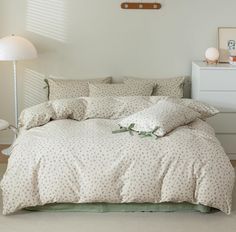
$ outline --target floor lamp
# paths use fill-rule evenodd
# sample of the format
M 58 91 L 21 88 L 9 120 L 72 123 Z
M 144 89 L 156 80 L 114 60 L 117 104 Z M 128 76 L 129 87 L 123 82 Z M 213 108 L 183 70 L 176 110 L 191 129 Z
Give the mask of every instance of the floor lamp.
M 19 127 L 18 126 L 18 103 L 17 82 L 17 61 L 33 59 L 37 57 L 37 53 L 36 49 L 32 43 L 23 37 L 12 35 L 13 36 L 8 36 L 1 39 L 0 40 L 0 61 L 12 61 L 13 63 L 13 68 L 14 88 L 14 103 L 15 123 L 15 128 Z M 7 149 L 2 152 L 8 156 L 11 150 L 11 149 Z

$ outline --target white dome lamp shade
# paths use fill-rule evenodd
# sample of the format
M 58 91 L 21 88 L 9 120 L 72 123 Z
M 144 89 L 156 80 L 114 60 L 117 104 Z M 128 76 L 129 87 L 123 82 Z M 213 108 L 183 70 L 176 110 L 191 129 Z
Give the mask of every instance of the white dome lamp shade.
M 19 36 L 17 36 L 11 35 L 13 36 L 8 36 L 1 39 L 0 40 L 0 60 L 5 61 L 17 61 L 22 60 L 33 59 L 37 57 L 37 51 L 35 47 L 31 42 L 24 38 Z
M 22 37 L 13 35 L 12 36 L 8 36 L 1 39 L 0 40 L 0 61 L 11 61 L 13 62 L 14 82 L 14 104 L 15 110 L 14 108 L 15 116 L 15 132 L 17 132 L 18 120 L 18 105 L 17 84 L 17 69 L 16 62 L 22 60 L 26 60 L 33 59 L 37 57 L 37 51 L 34 45 L 28 40 Z M 10 149 L 4 151 L 5 154 L 10 154 Z

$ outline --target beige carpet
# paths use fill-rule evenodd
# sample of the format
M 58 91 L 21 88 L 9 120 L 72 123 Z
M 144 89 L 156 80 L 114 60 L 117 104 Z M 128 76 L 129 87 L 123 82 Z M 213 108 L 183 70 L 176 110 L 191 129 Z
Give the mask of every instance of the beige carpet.
M 9 216 L 2 216 L 0 212 L 0 232 L 68 232 L 72 231 L 87 232 L 114 232 L 118 231 L 127 232 L 203 232 L 236 232 L 236 191 L 234 191 L 234 205 L 232 215 L 228 216 L 220 212 L 208 215 L 197 213 L 107 213 L 103 214 L 83 213 L 47 213 L 35 212 L 37 213 L 21 211 L 17 215 Z M 5 170 L 6 165 L 0 164 L 0 178 Z M 0 211 L 2 208 L 2 202 L 0 199 Z

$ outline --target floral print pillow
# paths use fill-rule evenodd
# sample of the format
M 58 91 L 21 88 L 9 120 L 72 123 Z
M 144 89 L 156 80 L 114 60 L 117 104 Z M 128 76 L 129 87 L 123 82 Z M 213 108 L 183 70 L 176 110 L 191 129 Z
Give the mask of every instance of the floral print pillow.
M 26 109 L 21 113 L 18 124 L 19 128 L 23 127 L 25 129 L 30 129 L 34 127 L 41 126 L 47 124 L 52 118 L 56 118 L 54 110 L 50 102 L 46 102 Z
M 157 137 L 161 137 L 172 131 L 180 126 L 186 125 L 198 118 L 200 115 L 199 113 L 185 106 L 168 101 L 162 100 L 156 104 L 144 110 L 134 114 L 122 120 L 119 124 L 121 128 L 121 132 L 126 131 L 135 131 L 142 135 L 152 135 Z
M 136 84 L 140 83 L 144 84 L 151 83 L 155 85 L 155 87 L 153 91 L 152 96 L 168 96 L 180 98 L 183 98 L 184 94 L 184 89 L 185 77 L 180 77 L 168 79 L 144 79 L 131 78 L 125 77 L 124 82 L 126 84 L 136 85 Z
M 49 96 L 48 95 L 49 100 L 66 99 L 70 98 L 87 97 L 89 96 L 89 83 L 101 83 L 110 84 L 112 80 L 112 78 L 111 77 L 95 79 L 81 80 L 70 80 L 60 79 L 56 77 L 52 77 L 50 78 L 45 80 L 48 86 Z
M 150 83 L 145 84 L 141 83 L 138 83 L 134 85 L 122 84 L 113 84 L 109 85 L 105 84 L 89 84 L 89 96 L 92 97 L 97 97 L 120 96 L 151 96 L 151 95 L 153 91 L 154 84 Z

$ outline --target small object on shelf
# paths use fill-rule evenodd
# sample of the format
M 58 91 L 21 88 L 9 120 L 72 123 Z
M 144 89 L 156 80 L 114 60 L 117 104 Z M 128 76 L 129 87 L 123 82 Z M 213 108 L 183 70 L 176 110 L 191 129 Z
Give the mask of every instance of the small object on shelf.
M 151 3 L 135 2 L 124 2 L 121 4 L 121 8 L 124 9 L 131 9 L 148 10 L 159 10 L 161 8 L 161 4 L 159 3 Z
M 217 64 L 219 61 L 219 57 L 220 55 L 218 49 L 212 47 L 207 49 L 205 54 L 206 60 L 207 63 L 210 64 Z
M 232 65 L 236 65 L 236 56 L 230 56 L 229 61 L 230 64 Z
M 222 27 L 218 29 L 218 40 L 220 55 L 220 62 L 225 63 L 229 63 L 229 58 L 231 51 L 236 50 L 236 27 Z
M 231 50 L 230 53 L 229 59 L 229 63 L 232 65 L 236 65 L 236 50 Z

